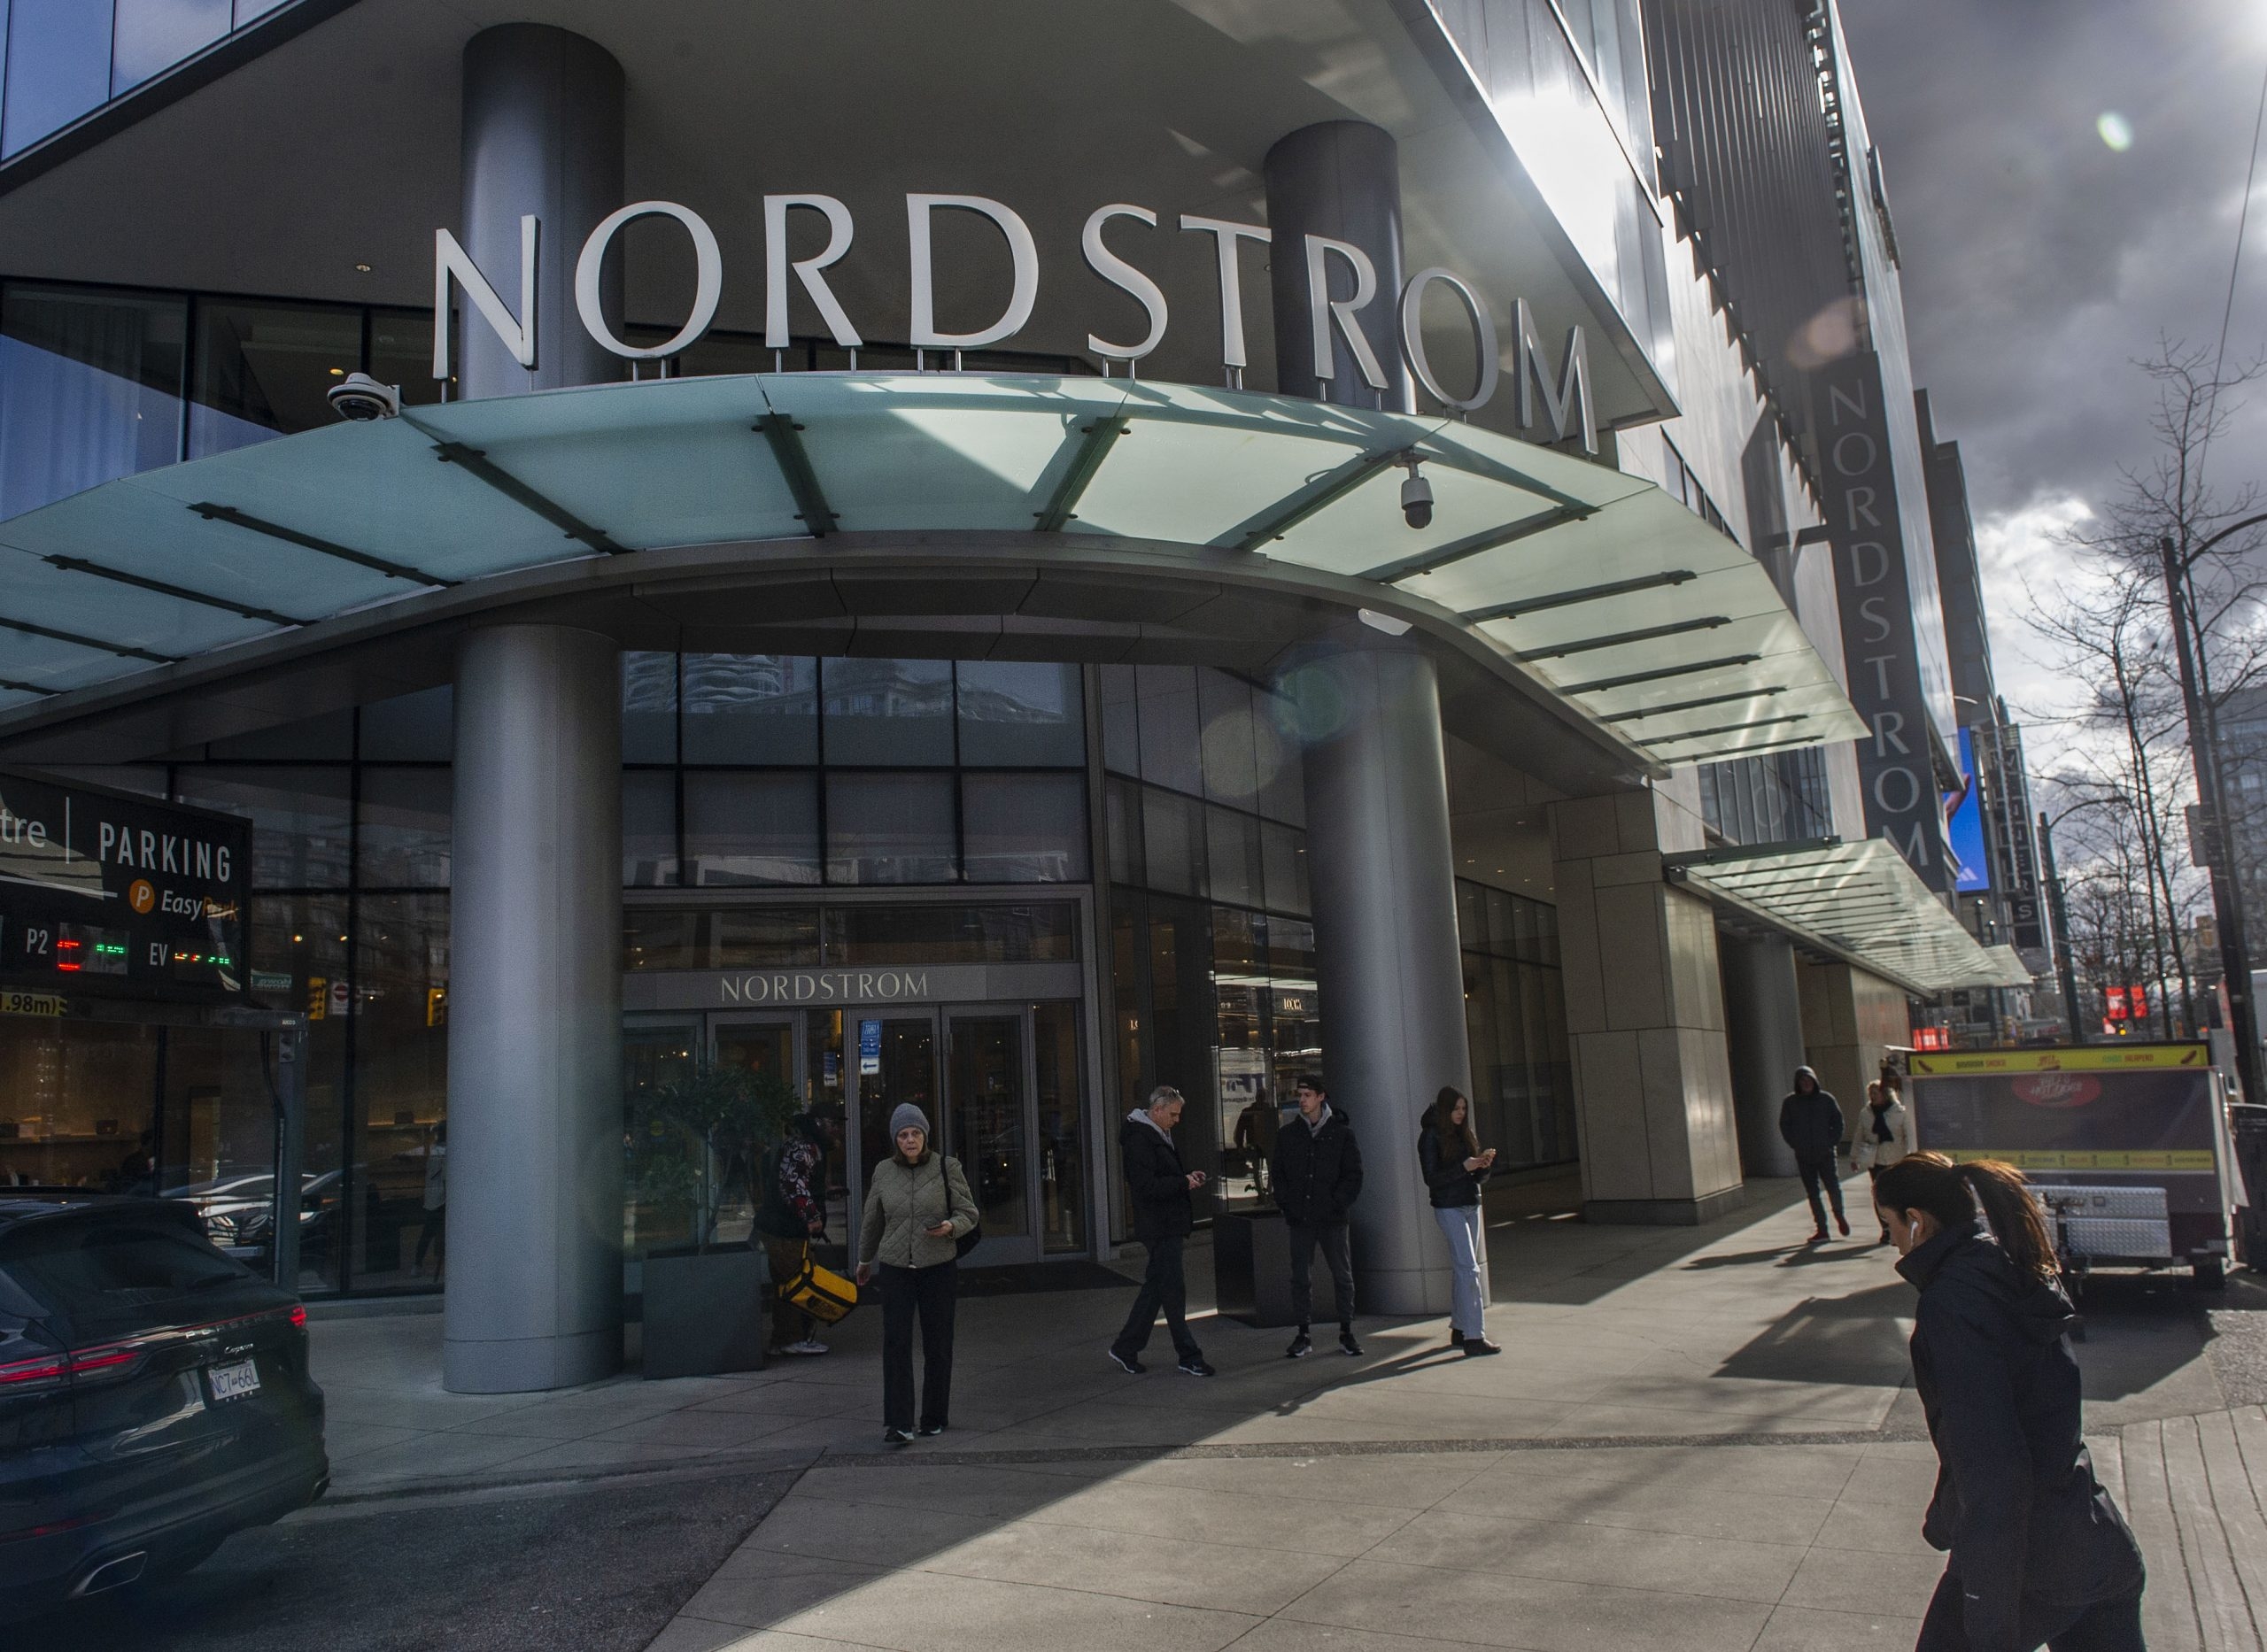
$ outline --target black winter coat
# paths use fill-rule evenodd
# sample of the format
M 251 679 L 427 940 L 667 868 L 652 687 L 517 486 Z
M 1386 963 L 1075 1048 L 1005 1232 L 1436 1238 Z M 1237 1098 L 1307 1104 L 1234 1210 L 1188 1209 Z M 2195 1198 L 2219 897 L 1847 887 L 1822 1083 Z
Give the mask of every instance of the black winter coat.
M 1120 1136 L 1121 1162 L 1131 1196 L 1134 1234 L 1143 1243 L 1155 1243 L 1163 1239 L 1186 1237 L 1193 1231 L 1193 1203 L 1185 1170 L 1174 1144 L 1142 1116 L 1130 1115 L 1122 1123 Z
M 1482 1185 L 1492 1170 L 1492 1167 L 1472 1172 L 1465 1169 L 1465 1153 L 1453 1149 L 1444 1153 L 1439 1133 L 1428 1126 L 1420 1131 L 1418 1146 L 1421 1174 L 1428 1186 L 1433 1208 L 1468 1208 L 1480 1204 Z
M 2016 1649 L 2019 1606 L 2022 1598 L 2084 1605 L 2124 1595 L 2142 1581 L 2142 1561 L 2128 1527 L 2096 1478 L 2082 1436 L 2080 1376 L 2066 1334 L 2076 1317 L 2059 1285 L 2022 1274 L 1978 1226 L 1940 1232 L 1899 1262 L 1899 1271 L 1922 1292 L 1910 1350 L 1916 1385 L 1941 1468 L 1923 1530 L 1927 1542 L 1950 1553 L 1949 1570 L 1961 1579 L 1966 1633 L 1976 1652 Z
M 1831 1093 L 1819 1088 L 1808 1093 L 1791 1092 L 1783 1101 L 1778 1127 L 1783 1139 L 1799 1156 L 1831 1157 L 1842 1140 L 1845 1124 L 1839 1103 Z
M 1319 1131 L 1311 1131 L 1303 1117 L 1294 1116 L 1281 1127 L 1270 1159 L 1271 1190 L 1278 1206 L 1292 1225 L 1325 1225 L 1345 1223 L 1363 1185 L 1363 1168 L 1358 1143 L 1342 1111 L 1334 1107 Z

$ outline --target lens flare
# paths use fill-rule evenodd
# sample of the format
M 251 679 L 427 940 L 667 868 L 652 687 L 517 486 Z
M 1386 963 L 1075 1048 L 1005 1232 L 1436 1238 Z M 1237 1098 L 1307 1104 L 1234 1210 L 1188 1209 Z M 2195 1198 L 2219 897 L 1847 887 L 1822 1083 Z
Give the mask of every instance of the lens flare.
M 2096 129 L 2102 142 L 2112 151 L 2122 153 L 2131 148 L 2134 140 L 2134 134 L 2130 122 L 2121 114 L 2113 111 L 2104 112 L 2097 118 Z

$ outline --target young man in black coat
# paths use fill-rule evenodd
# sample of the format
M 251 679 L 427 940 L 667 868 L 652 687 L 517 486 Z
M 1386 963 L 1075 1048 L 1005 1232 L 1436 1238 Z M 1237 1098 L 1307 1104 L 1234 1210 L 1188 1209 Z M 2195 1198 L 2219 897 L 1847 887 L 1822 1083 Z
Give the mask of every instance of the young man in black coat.
M 1270 1179 L 1274 1199 L 1288 1224 L 1293 1308 L 1298 1319 L 1298 1332 L 1286 1351 L 1287 1357 L 1304 1357 L 1311 1351 L 1311 1262 L 1319 1243 L 1333 1277 L 1341 1328 L 1340 1347 L 1348 1355 L 1359 1356 L 1364 1351 L 1353 1333 L 1354 1287 L 1349 1237 L 1350 1209 L 1362 1190 L 1363 1170 L 1358 1145 L 1342 1113 L 1332 1108 L 1319 1077 L 1305 1075 L 1297 1084 L 1298 1116 L 1281 1128 L 1270 1159 Z
M 1838 1100 L 1821 1087 L 1813 1069 L 1803 1065 L 1796 1069 L 1792 1092 L 1783 1099 L 1779 1121 L 1779 1133 L 1793 1152 L 1816 1225 L 1810 1244 L 1828 1241 L 1827 1213 L 1821 1192 L 1830 1197 L 1835 1222 L 1844 1238 L 1852 1232 L 1844 1208 L 1838 1154 L 1845 1126 Z
M 1184 1169 L 1171 1133 L 1183 1111 L 1184 1097 L 1172 1086 L 1160 1086 L 1150 1094 L 1147 1108 L 1130 1110 L 1120 1129 L 1121 1160 L 1131 1197 L 1134 1231 L 1149 1253 L 1142 1285 L 1126 1323 L 1109 1349 L 1110 1358 L 1132 1375 L 1146 1370 L 1139 1357 L 1150 1337 L 1158 1311 L 1162 1307 L 1181 1372 L 1203 1378 L 1216 1374 L 1187 1328 L 1183 1245 L 1193 1230 L 1193 1193 L 1205 1184 L 1206 1174 Z

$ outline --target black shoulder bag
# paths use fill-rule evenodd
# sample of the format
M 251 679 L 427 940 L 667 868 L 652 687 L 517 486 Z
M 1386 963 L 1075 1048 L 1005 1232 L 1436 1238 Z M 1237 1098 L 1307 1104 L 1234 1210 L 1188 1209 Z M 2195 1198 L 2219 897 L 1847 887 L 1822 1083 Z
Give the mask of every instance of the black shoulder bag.
M 982 1239 L 981 1216 L 979 1208 L 977 1221 L 969 1231 L 956 1240 L 956 1258 L 965 1258 Z M 937 1156 L 946 1221 L 951 1219 L 952 1203 L 948 1172 L 946 1168 L 947 1155 L 938 1152 Z

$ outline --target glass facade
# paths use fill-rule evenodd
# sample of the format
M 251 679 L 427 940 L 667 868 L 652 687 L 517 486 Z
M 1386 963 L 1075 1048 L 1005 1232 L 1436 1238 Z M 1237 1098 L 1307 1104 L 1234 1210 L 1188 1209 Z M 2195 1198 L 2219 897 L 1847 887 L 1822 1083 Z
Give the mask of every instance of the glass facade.
M 1698 773 L 1704 821 L 1712 832 L 1734 844 L 1783 843 L 1833 835 L 1831 807 L 1822 748 L 1811 748 L 1700 766 Z
M 1570 1162 L 1577 1156 L 1574 1088 L 1560 978 L 1556 907 L 1468 880 L 1458 880 L 1457 893 L 1473 1083 L 1474 1129 L 1483 1144 L 1498 1149 L 1498 1169 L 1506 1170 Z
M 0 96 L 0 158 L 11 157 L 282 6 L 286 0 L 9 0 L 5 8 L 5 96 Z

